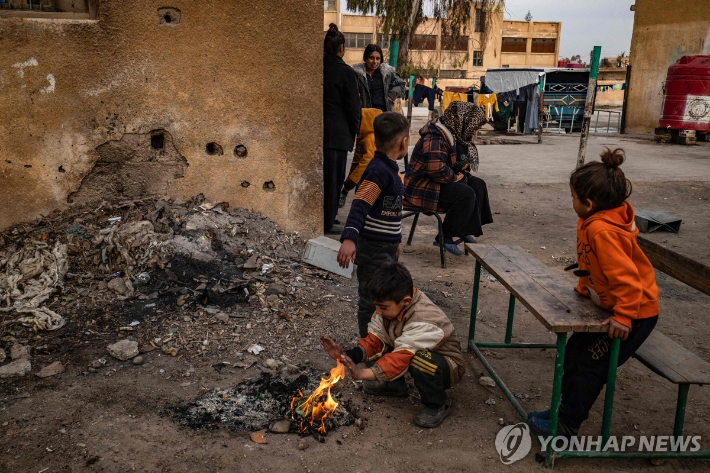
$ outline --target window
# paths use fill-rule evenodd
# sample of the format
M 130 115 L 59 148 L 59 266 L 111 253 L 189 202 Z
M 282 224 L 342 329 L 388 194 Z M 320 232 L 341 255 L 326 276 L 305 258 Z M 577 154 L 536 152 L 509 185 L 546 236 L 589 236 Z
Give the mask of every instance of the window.
M 439 73 L 439 78 L 442 79 L 465 79 L 465 70 L 440 70 Z
M 337 10 L 336 5 L 336 0 L 324 0 L 324 10 L 327 11 L 335 11 Z
M 473 60 L 472 65 L 475 67 L 482 67 L 483 63 L 483 52 L 481 51 L 473 51 Z
M 531 52 L 536 53 L 555 53 L 556 45 L 556 39 L 552 39 L 532 38 Z
M 388 49 L 390 49 L 391 41 L 391 35 L 379 34 L 377 36 L 377 43 L 383 50 Z
M 485 30 L 485 13 L 481 8 L 477 8 L 475 11 L 475 26 L 474 31 L 477 32 L 484 32 Z
M 526 53 L 526 44 L 527 40 L 524 38 L 515 38 L 503 37 L 502 40 L 501 52 L 506 53 L 514 52 L 513 53 L 519 52 Z
M 410 49 L 415 50 L 436 50 L 437 36 L 435 35 L 414 35 L 411 44 Z
M 459 51 L 468 51 L 468 36 L 460 36 L 455 39 L 450 35 L 442 35 L 441 40 L 441 46 L 442 50 Z
M 98 0 L 0 0 L 0 16 L 9 17 L 9 16 L 60 19 L 64 18 L 73 19 L 97 19 L 97 6 Z
M 367 45 L 371 43 L 372 39 L 372 35 L 369 33 L 344 33 L 345 39 L 345 47 L 348 48 L 355 49 L 360 48 L 364 49 Z

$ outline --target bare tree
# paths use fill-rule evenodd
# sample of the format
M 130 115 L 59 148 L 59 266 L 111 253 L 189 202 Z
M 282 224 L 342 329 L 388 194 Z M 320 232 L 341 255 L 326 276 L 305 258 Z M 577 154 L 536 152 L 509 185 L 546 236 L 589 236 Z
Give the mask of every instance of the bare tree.
M 368 15 L 372 13 L 381 18 L 380 27 L 383 32 L 391 33 L 399 42 L 398 64 L 407 64 L 409 49 L 417 27 L 426 19 L 424 12 L 426 7 L 433 12 L 432 18 L 442 23 L 442 33 L 456 37 L 468 31 L 472 10 L 478 7 L 488 11 L 496 4 L 504 4 L 504 0 L 481 0 L 477 1 L 465 0 L 347 0 L 347 9 Z

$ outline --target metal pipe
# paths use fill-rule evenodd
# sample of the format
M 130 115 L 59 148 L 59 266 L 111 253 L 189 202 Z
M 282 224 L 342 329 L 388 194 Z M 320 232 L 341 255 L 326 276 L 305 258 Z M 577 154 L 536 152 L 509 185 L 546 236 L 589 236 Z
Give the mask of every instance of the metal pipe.
M 518 402 L 505 384 L 496 373 L 475 344 L 470 345 L 476 356 L 498 386 L 519 415 L 523 422 L 527 422 L 527 413 Z
M 648 458 L 668 459 L 689 458 L 710 458 L 710 450 L 704 450 L 693 452 L 615 452 L 593 451 L 558 451 L 554 453 L 557 458 L 608 458 L 612 459 L 633 458 L 641 459 Z
M 557 345 L 548 343 L 515 343 L 493 342 L 475 342 L 476 346 L 480 348 L 519 348 L 552 349 L 557 347 Z
M 471 344 L 474 340 L 475 334 L 475 327 L 477 315 L 477 308 L 479 293 L 479 285 L 481 269 L 481 265 L 480 261 L 476 260 L 474 276 L 473 290 L 471 306 L 470 321 L 469 334 L 468 338 L 469 352 L 471 352 Z
M 506 344 L 510 344 L 512 337 L 512 329 L 514 318 L 515 306 L 515 302 L 516 298 L 512 292 L 509 299 L 508 317 L 506 327 L 505 338 L 504 340 Z
M 606 445 L 609 438 L 611 426 L 611 421 L 613 409 L 613 405 L 615 390 L 618 361 L 621 338 L 616 338 L 612 340 L 609 356 L 609 364 L 607 378 L 602 427 L 602 448 L 606 450 Z
M 557 333 L 557 350 L 555 362 L 555 367 L 554 371 L 552 395 L 550 407 L 550 419 L 548 435 L 554 439 L 557 435 L 562 383 L 567 336 L 566 332 Z M 547 445 L 546 465 L 549 469 L 553 467 L 556 453 L 553 447 L 553 440 Z
M 674 437 L 678 437 L 682 436 L 687 400 L 688 393 L 690 384 L 679 384 L 678 389 L 678 394 L 674 425 L 674 431 L 673 433 Z
M 414 85 L 415 77 L 414 75 L 410 75 L 409 82 L 409 92 L 408 103 L 407 118 L 411 126 L 412 114 L 413 101 Z

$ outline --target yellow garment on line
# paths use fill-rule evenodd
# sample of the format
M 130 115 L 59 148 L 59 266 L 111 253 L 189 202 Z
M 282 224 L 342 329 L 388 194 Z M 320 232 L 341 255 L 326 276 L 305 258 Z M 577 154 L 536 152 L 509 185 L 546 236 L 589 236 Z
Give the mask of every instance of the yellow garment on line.
M 463 93 L 447 92 L 443 92 L 442 103 L 442 114 L 446 110 L 451 102 L 456 101 L 468 102 L 468 98 L 467 94 Z
M 495 111 L 499 111 L 498 103 L 496 93 L 490 94 L 479 94 L 477 100 L 477 105 L 483 109 L 486 115 L 486 120 L 492 120 L 492 115 L 493 107 L 495 107 Z
M 365 169 L 372 158 L 376 149 L 374 135 L 374 120 L 378 115 L 382 113 L 379 109 L 369 108 L 363 108 L 360 130 L 356 142 L 354 155 L 349 174 L 346 180 L 345 187 L 349 190 L 353 188 L 359 184 Z

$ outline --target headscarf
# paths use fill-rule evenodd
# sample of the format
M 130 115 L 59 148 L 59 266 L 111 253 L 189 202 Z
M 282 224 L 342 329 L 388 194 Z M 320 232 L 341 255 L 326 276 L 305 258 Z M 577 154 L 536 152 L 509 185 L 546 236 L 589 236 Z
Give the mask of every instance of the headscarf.
M 486 119 L 485 114 L 481 108 L 472 103 L 468 102 L 454 101 L 448 106 L 439 120 L 451 133 L 456 141 L 457 153 L 457 163 L 469 163 L 474 172 L 478 170 L 479 160 L 477 149 L 473 142 L 474 136 L 474 132 L 486 123 Z

